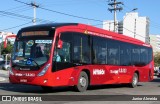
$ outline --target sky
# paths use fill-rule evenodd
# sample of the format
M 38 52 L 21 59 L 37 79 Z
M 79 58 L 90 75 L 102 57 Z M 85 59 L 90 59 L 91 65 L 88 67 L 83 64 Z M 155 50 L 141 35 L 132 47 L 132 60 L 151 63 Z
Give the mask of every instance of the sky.
M 108 9 L 111 6 L 108 6 L 108 1 L 112 1 L 110 0 L 18 0 L 23 2 L 20 3 L 15 0 L 1 0 L 0 11 L 0 31 L 12 32 L 17 35 L 18 30 L 24 27 L 30 26 L 34 24 L 32 23 L 33 13 L 33 7 L 29 5 L 25 5 L 35 2 L 40 7 L 36 9 L 36 14 L 37 20 L 36 24 L 41 24 L 53 22 L 67 22 L 82 23 L 92 25 L 101 28 L 104 20 L 113 20 L 113 13 L 109 12 Z M 123 16 L 128 12 L 135 8 L 138 8 L 137 12 L 139 13 L 139 16 L 146 17 L 150 18 L 150 34 L 160 34 L 160 12 L 159 14 L 160 6 L 160 0 L 116 0 L 124 3 L 124 5 L 122 5 L 123 9 L 123 10 L 119 12 L 117 10 L 117 18 L 119 21 L 123 20 Z

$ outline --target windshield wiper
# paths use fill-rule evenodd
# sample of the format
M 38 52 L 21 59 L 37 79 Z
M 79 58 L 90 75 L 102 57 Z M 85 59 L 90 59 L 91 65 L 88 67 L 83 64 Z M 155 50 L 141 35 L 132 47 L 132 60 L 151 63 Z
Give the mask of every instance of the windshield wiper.
M 30 62 L 28 62 L 29 60 L 35 62 L 38 68 L 40 68 L 40 66 L 34 59 L 30 58 L 24 58 L 27 59 L 28 64 L 30 64 Z

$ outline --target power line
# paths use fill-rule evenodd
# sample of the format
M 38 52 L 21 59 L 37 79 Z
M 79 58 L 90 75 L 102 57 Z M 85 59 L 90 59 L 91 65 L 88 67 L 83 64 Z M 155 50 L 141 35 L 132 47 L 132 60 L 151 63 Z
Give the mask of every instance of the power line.
M 31 6 L 31 4 L 23 2 L 18 0 L 13 0 L 18 2 L 24 4 Z
M 4 10 L 4 11 L 8 11 L 13 10 L 24 7 L 24 5 L 20 6 L 19 6 L 12 8 Z
M 66 15 L 72 17 L 83 19 L 95 21 L 100 22 L 104 22 L 102 20 L 94 19 L 83 17 L 70 14 L 66 13 L 53 10 L 42 7 L 39 7 L 39 8 L 47 11 L 52 12 L 59 14 Z M 121 2 L 113 2 L 115 3 L 111 3 L 108 5 L 113 5 L 124 4 Z M 112 11 L 115 10 L 113 11 L 122 10 L 122 7 L 120 7 L 118 8 L 110 9 L 110 11 Z M 14 1 L 16 1 L 20 3 L 21 3 L 31 6 L 31 4 L 27 3 L 17 0 Z M 142 37 L 144 38 L 146 38 L 140 35 L 136 34 L 137 35 Z M 127 29 L 129 31 L 135 33 L 132 31 Z M 113 0 L 115 1 L 117 0 Z M 99 23 L 98 25 L 100 25 Z M 125 29 L 127 28 L 123 28 Z
M 32 23 L 33 22 L 29 22 L 19 25 L 8 28 L 0 30 L 0 31 L 4 31 L 8 30 L 19 27 Z
M 39 6 L 39 8 L 47 11 L 52 12 L 59 14 L 68 16 L 82 19 L 94 21 L 100 22 L 104 22 L 101 20 L 95 19 L 83 17 L 70 14 L 66 13 L 53 10 L 42 7 Z M 14 0 L 20 3 L 21 3 L 28 5 L 32 5 L 18 0 Z
M 27 19 L 31 19 L 31 17 L 18 14 L 12 13 L 13 12 L 0 11 L 0 13 L 7 15 L 10 15 L 23 18 Z
M 5 15 L 8 15 L 18 17 L 20 18 L 32 20 L 34 18 L 32 17 L 27 16 L 14 13 L 11 12 L 1 11 L 0 12 L 1 13 Z M 51 22 L 55 22 L 53 21 L 45 20 L 43 19 L 37 18 L 38 21 Z
M 70 14 L 57 11 L 56 11 L 49 9 L 41 7 L 38 7 L 41 9 L 52 12 L 60 14 L 65 15 L 72 17 L 83 19 L 88 20 L 100 22 L 104 22 L 101 20 L 93 19 L 79 16 L 74 15 Z

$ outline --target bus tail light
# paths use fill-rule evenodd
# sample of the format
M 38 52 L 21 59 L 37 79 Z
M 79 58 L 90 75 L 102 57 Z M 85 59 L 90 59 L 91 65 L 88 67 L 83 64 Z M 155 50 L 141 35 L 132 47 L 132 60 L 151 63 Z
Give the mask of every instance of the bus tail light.
M 47 64 L 43 69 L 38 75 L 39 76 L 43 76 L 47 71 L 50 65 L 51 64 Z

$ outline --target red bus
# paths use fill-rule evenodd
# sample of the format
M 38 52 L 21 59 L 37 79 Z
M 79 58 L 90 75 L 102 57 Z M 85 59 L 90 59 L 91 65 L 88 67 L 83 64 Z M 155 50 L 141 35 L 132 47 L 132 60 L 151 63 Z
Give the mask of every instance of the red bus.
M 119 34 L 91 26 L 83 24 L 75 23 L 55 23 L 53 24 L 49 24 L 37 25 L 23 28 L 19 31 L 17 36 L 15 42 L 12 55 L 11 64 L 11 69 L 9 72 L 9 78 L 11 83 L 26 84 L 36 85 L 41 86 L 45 90 L 49 90 L 53 87 L 60 86 L 73 86 L 79 91 L 85 91 L 89 85 L 115 84 L 121 84 L 123 83 L 128 84 L 132 87 L 136 87 L 138 82 L 145 82 L 153 80 L 154 63 L 153 61 L 152 48 L 151 46 L 133 38 L 132 38 Z

